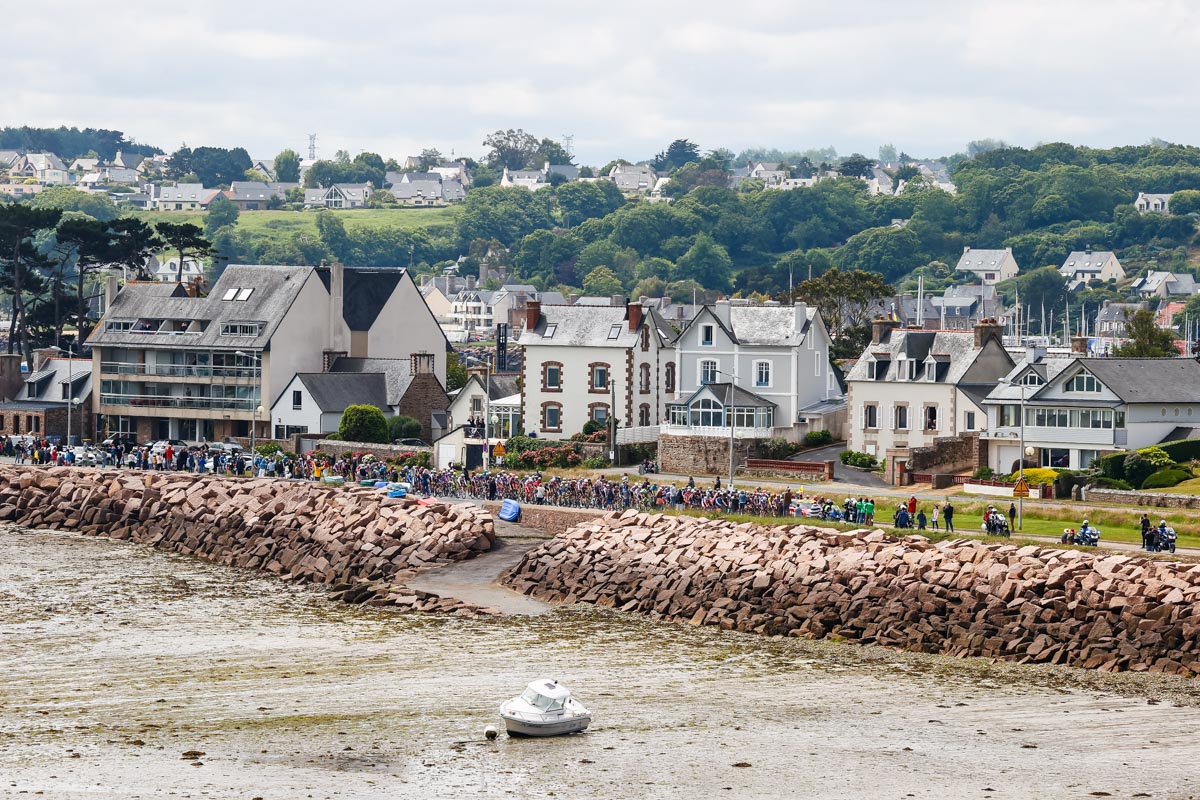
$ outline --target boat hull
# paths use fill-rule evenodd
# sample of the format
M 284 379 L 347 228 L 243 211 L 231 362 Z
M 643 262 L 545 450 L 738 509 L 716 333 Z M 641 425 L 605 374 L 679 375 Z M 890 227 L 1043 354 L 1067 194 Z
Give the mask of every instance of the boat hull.
M 590 716 L 582 716 L 546 722 L 535 722 L 502 715 L 507 734 L 511 737 L 548 737 L 572 734 L 584 731 L 589 725 L 591 720 Z

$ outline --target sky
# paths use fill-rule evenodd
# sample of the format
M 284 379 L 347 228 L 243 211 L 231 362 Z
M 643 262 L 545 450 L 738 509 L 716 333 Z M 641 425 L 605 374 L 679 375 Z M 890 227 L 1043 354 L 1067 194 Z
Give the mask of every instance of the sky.
M 398 159 L 431 146 L 448 155 L 484 156 L 483 138 L 495 129 L 520 128 L 540 138 L 572 136 L 577 163 L 601 165 L 614 158 L 648 159 L 676 138 L 689 138 L 703 149 L 771 147 L 792 151 L 824 146 L 874 156 L 885 142 L 918 158 L 952 154 L 974 139 L 997 138 L 1020 146 L 1052 141 L 1101 146 L 1144 143 L 1152 137 L 1199 145 L 1200 110 L 1193 87 L 1200 62 L 1200 3 L 1192 0 L 686 0 L 608 0 L 597 2 L 370 0 L 187 0 L 135 0 L 103 5 L 75 0 L 44 0 L 21 8 L 20 23 L 31 35 L 5 55 L 8 77 L 0 125 L 107 127 L 170 152 L 180 145 L 244 146 L 254 158 L 271 157 L 287 146 L 306 156 L 309 133 L 317 133 L 318 158 L 367 150 Z

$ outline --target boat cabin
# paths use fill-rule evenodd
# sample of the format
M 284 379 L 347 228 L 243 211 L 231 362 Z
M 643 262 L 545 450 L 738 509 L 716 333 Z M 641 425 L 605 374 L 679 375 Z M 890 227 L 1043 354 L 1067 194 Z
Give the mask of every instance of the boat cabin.
M 521 699 L 543 712 L 551 712 L 563 710 L 567 701 L 570 697 L 570 691 L 558 685 L 555 681 L 547 680 L 539 680 L 529 684 L 522 694 Z

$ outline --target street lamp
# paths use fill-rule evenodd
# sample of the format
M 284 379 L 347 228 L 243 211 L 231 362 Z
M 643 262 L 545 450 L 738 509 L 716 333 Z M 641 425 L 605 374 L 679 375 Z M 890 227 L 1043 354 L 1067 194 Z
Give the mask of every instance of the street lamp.
M 66 389 L 64 392 L 64 398 L 68 400 L 67 405 L 67 422 L 66 443 L 67 447 L 71 447 L 71 419 L 72 405 L 79 400 L 71 398 L 71 394 L 73 387 L 73 345 L 65 349 L 58 346 L 52 346 L 49 348 L 61 353 L 66 354 L 68 358 L 68 379 L 65 383 Z
M 255 440 L 258 417 L 263 414 L 265 410 L 262 405 L 258 405 L 253 411 L 253 417 L 251 433 L 251 444 L 250 448 L 253 455 L 255 445 Z
M 1018 483 L 1024 482 L 1023 471 L 1025 458 L 1032 455 L 1035 449 L 1031 447 L 1027 448 L 1025 444 L 1024 417 L 1025 419 L 1026 386 L 1023 382 L 1019 384 L 1015 384 L 1010 380 L 1002 378 L 1001 383 L 1011 386 L 1016 385 L 1020 392 L 1019 421 L 1019 435 L 1020 445 L 1018 475 Z M 1017 521 L 1017 531 L 1023 531 L 1023 503 L 1024 497 L 1020 495 L 1017 499 L 1018 510 Z

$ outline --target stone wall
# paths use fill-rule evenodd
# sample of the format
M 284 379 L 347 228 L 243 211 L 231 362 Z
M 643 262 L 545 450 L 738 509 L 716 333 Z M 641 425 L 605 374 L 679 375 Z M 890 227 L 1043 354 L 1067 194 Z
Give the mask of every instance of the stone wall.
M 429 565 L 467 559 L 492 547 L 495 537 L 492 518 L 479 508 L 388 497 L 382 491 L 354 486 L 337 487 L 299 481 L 247 480 L 166 472 L 137 472 L 62 467 L 43 469 L 0 466 L 0 520 L 35 528 L 59 529 L 129 541 L 197 557 L 223 565 L 260 570 L 286 579 L 330 585 L 333 597 L 349 601 L 427 611 L 473 613 L 481 609 L 406 587 L 403 583 Z
M 309 437 L 301 437 L 301 452 L 317 450 L 335 457 L 347 454 L 368 453 L 384 460 L 394 458 L 402 454 L 409 454 L 419 451 L 431 449 L 387 444 L 351 442 L 325 439 L 313 439 Z
M 1154 561 L 1138 557 L 965 540 L 932 543 L 922 536 L 892 537 L 878 530 L 845 532 L 801 526 L 763 526 L 629 511 L 580 524 L 528 553 L 504 580 L 516 590 L 553 602 L 582 602 L 644 613 L 657 618 L 749 632 L 819 638 L 835 636 L 858 642 L 959 657 L 976 656 L 1102 669 L 1200 674 L 1200 565 Z
M 936 472 L 951 473 L 966 470 L 973 470 L 987 464 L 987 451 L 986 442 L 982 441 L 978 433 L 970 433 L 952 437 L 942 437 L 935 439 L 931 446 L 911 448 L 906 471 L 919 473 Z
M 549 537 L 556 536 L 583 522 L 595 520 L 601 512 L 595 509 L 570 508 L 554 506 L 521 503 L 521 515 L 519 523 L 523 528 L 535 530 Z M 493 515 L 498 514 L 502 503 L 498 501 L 483 501 L 482 506 Z
M 1193 509 L 1200 508 L 1200 496 L 1181 494 L 1160 494 L 1148 492 L 1092 488 L 1084 487 L 1083 492 L 1083 500 L 1118 504 L 1170 508 Z
M 678 436 L 662 434 L 658 442 L 658 459 L 661 471 L 673 474 L 694 475 L 716 475 L 727 476 L 729 469 L 729 440 L 725 438 L 694 436 Z M 755 440 L 745 439 L 734 439 L 735 469 L 754 456 Z
M 420 439 L 431 443 L 433 439 L 432 422 L 433 411 L 445 411 L 449 405 L 448 395 L 435 375 L 431 373 L 422 373 L 414 376 L 411 384 L 398 405 L 398 413 L 416 419 L 421 425 Z

